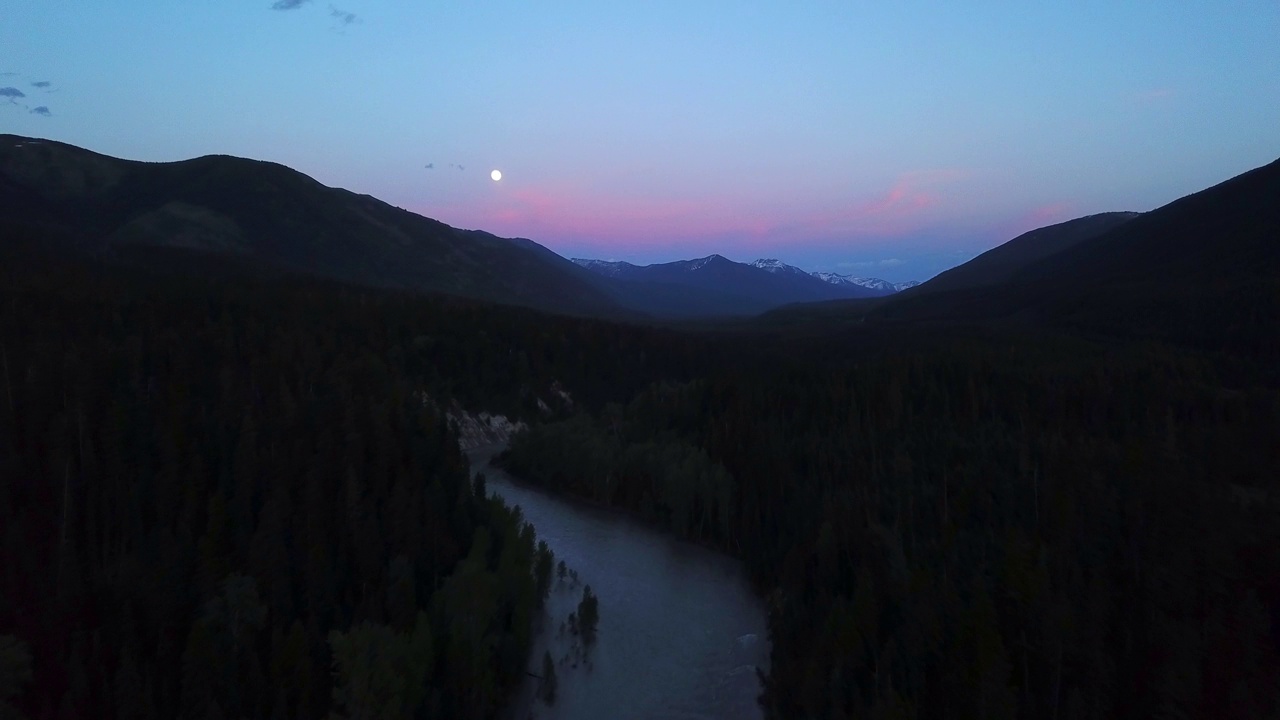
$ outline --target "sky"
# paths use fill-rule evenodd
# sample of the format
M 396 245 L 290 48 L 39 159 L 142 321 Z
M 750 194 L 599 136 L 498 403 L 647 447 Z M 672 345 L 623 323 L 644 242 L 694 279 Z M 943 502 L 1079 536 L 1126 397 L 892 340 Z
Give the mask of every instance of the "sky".
M 217 153 L 281 162 L 316 178 L 458 226 L 533 239 L 563 255 L 650 263 L 720 254 L 740 262 L 772 256 L 803 268 L 896 280 L 922 280 L 1030 229 L 1097 212 L 1152 209 L 1280 157 L 1280 4 L 1274 0 L 1079 0 L 1071 3 L 691 0 L 618 3 L 591 1 L 259 0 L 6 0 L 0 19 L 0 131 L 59 140 L 118 157 L 163 162 Z

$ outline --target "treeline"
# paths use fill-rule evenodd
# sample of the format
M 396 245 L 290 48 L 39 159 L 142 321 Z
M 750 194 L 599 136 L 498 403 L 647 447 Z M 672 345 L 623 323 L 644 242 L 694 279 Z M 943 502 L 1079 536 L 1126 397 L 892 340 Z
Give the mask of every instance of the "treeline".
M 547 587 L 552 560 L 517 514 L 484 497 L 446 427 L 422 396 L 530 419 L 548 417 L 540 402 L 556 380 L 571 391 L 577 416 L 536 428 L 511 446 L 510 467 L 552 487 L 616 505 L 741 556 L 768 598 L 773 655 L 762 701 L 770 717 L 1070 718 L 1147 716 L 1256 717 L 1275 713 L 1280 690 L 1280 536 L 1275 479 L 1280 476 L 1280 379 L 1267 352 L 1215 355 L 1171 347 L 953 331 L 945 336 L 881 328 L 780 342 L 741 332 L 713 338 L 276 276 L 199 256 L 150 251 L 114 267 L 73 262 L 10 242 L 0 252 L 0 710 L 34 717 L 148 717 L 491 716 L 525 667 L 530 619 Z
M 625 509 L 663 528 L 690 539 L 717 543 L 725 538 L 728 526 L 732 488 L 728 472 L 699 448 L 687 442 L 672 439 L 625 442 L 616 425 L 622 419 L 620 406 L 611 403 L 605 410 L 606 426 L 598 426 L 583 413 L 561 422 L 537 425 L 513 438 L 508 448 L 496 462 L 511 472 L 552 491 L 569 493 Z
M 511 466 L 556 485 L 654 516 L 653 507 L 675 507 L 709 493 L 695 478 L 674 486 L 653 478 L 655 470 L 600 475 L 587 458 L 623 458 L 655 443 L 701 449 L 708 465 L 723 466 L 731 476 L 728 519 L 718 543 L 739 554 L 768 594 L 773 655 L 762 701 L 770 717 L 1071 718 L 1134 717 L 1258 717 L 1276 713 L 1280 688 L 1280 546 L 1276 478 L 1280 476 L 1280 394 L 1258 374 L 1241 381 L 1239 364 L 1155 345 L 1117 348 L 1049 337 L 942 343 L 908 352 L 861 353 L 841 363 L 801 357 L 762 370 L 734 364 L 693 383 L 655 386 L 618 413 L 542 427 L 512 446 Z
M 520 414 L 541 413 L 537 400 L 555 380 L 574 376 L 575 401 L 583 405 L 654 372 L 678 374 L 684 347 L 655 340 L 646 350 L 629 344 L 662 333 L 468 303 L 367 291 L 293 278 L 263 277 L 180 254 L 122 268 L 70 261 L 10 244 L 0 274 L 0 672 L 0 703 L 27 717 L 302 718 L 324 717 L 491 717 L 526 668 L 531 619 L 547 590 L 554 563 L 520 515 L 474 487 L 450 429 L 422 398 L 456 398 L 468 406 Z
M 69 310 L 73 304 L 112 305 L 126 331 L 141 322 L 158 323 L 181 314 L 255 310 L 254 322 L 265 323 L 303 321 L 331 326 L 333 340 L 387 353 L 368 353 L 376 362 L 400 368 L 433 395 L 494 413 L 533 418 L 543 413 L 538 400 L 550 401 L 549 388 L 557 381 L 570 388 L 575 406 L 598 411 L 607 402 L 629 399 L 657 378 L 693 379 L 739 351 L 742 342 L 726 342 L 656 327 L 548 315 L 522 307 L 496 305 L 460 298 L 368 289 L 318 279 L 288 275 L 239 262 L 234 258 L 166 248 L 120 248 L 112 262 L 84 261 L 47 249 L 38 237 L 0 241 L 0 286 L 9 298 L 36 297 Z M 10 300 L 9 313 L 20 311 Z M 45 331 L 56 336 L 60 327 Z

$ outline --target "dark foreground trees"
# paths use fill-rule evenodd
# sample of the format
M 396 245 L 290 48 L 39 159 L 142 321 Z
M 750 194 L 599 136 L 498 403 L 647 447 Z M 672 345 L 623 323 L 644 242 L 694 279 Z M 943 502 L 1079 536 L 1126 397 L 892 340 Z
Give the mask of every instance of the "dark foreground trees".
M 444 394 L 429 346 L 417 341 L 434 325 L 395 308 L 309 286 L 270 288 L 203 278 L 180 287 L 144 277 L 128 279 L 57 266 L 47 273 L 0 271 L 0 448 L 0 633 L 4 670 L 1 702 L 31 717 L 133 717 L 142 718 L 491 717 L 526 669 L 531 619 L 549 585 L 553 560 L 517 512 L 472 491 L 468 468 L 451 431 L 423 396 Z
M 542 675 L 540 679 L 538 695 L 547 705 L 553 705 L 556 701 L 558 686 L 558 681 L 556 673 L 555 665 L 549 650 L 544 652 L 542 660 Z
M 583 640 L 585 646 L 589 648 L 595 641 L 598 633 L 599 611 L 598 597 L 592 591 L 590 585 L 585 585 L 579 602 L 576 616 L 579 633 Z
M 1266 717 L 1280 695 L 1280 541 L 1275 481 L 1280 474 L 1279 358 L 1142 344 L 995 336 L 983 342 L 880 337 L 871 351 L 832 346 L 836 339 L 790 345 L 697 339 L 649 330 L 287 281 L 266 285 L 200 272 L 175 282 L 112 276 L 48 259 L 19 265 L 7 257 L 0 272 L 0 631 L 22 643 L 0 651 L 0 699 L 30 717 L 311 717 L 389 713 L 452 717 L 488 717 L 525 668 L 531 614 L 560 570 L 516 512 L 478 493 L 447 426 L 423 398 L 463 398 L 474 406 L 540 415 L 536 389 L 563 381 L 583 416 L 540 427 L 512 446 L 509 465 L 533 480 L 625 507 L 674 531 L 742 556 L 768 601 L 773 655 L 763 700 L 771 717 Z
M 1088 343 L 1061 337 L 1005 338 L 985 343 L 946 341 L 919 351 L 866 352 L 841 362 L 817 353 L 759 369 L 731 365 L 697 383 L 654 386 L 614 412 L 536 427 L 512 445 L 507 467 L 533 481 L 615 503 L 692 538 L 714 543 L 741 556 L 768 597 L 773 655 L 762 701 L 771 717 L 1070 718 L 1101 717 L 1261 717 L 1276 713 L 1280 687 L 1280 487 L 1280 393 L 1267 363 L 1158 345 Z M 707 471 L 693 471 L 680 457 L 698 458 Z M 727 492 L 716 484 L 720 471 L 730 480 Z

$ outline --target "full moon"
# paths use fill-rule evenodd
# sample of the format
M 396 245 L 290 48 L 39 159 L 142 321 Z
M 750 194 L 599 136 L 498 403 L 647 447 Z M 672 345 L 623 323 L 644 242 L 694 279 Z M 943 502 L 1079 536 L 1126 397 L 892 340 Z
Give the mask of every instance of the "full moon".
M 490 174 L 491 179 L 496 182 L 501 180 L 502 174 L 500 170 L 494 169 Z

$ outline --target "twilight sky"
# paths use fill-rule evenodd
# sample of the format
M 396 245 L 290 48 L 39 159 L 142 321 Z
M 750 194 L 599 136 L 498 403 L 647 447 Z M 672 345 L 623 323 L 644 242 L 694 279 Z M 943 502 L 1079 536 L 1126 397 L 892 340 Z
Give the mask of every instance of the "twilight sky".
M 776 257 L 805 268 L 904 280 L 925 278 L 1034 227 L 1101 211 L 1148 210 L 1280 157 L 1280 4 L 1272 0 L 1079 0 L 1072 3 L 855 1 L 652 0 L 648 2 L 352 0 L 7 0 L 0 21 L 0 131 L 56 139 L 117 156 L 158 162 L 219 152 L 281 162 L 314 177 L 459 226 L 533 239 L 563 254 L 651 263 L 719 253 L 736 260 Z

